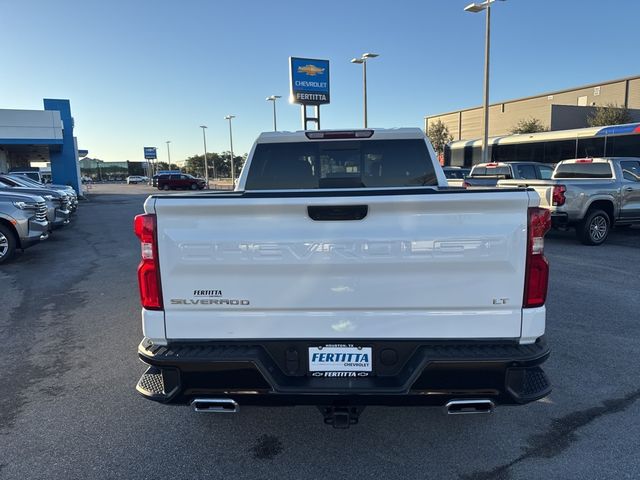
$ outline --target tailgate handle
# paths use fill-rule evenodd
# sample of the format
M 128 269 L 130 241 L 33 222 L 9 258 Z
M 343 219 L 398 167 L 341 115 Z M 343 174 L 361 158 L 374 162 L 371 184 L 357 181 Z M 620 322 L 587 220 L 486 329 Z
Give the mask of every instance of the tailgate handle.
M 315 221 L 334 221 L 357 220 L 362 220 L 367 216 L 368 210 L 368 205 L 338 205 L 336 206 L 308 206 L 307 208 L 309 217 Z

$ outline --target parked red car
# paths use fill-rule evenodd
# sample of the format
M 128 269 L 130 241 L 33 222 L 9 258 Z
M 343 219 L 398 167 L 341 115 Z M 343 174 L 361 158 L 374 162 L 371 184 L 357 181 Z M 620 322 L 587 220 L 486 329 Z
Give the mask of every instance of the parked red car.
M 162 175 L 158 177 L 157 184 L 157 188 L 162 190 L 179 189 L 189 189 L 193 190 L 200 189 L 204 189 L 206 184 L 203 179 L 196 178 L 188 174 L 171 174 L 169 175 Z

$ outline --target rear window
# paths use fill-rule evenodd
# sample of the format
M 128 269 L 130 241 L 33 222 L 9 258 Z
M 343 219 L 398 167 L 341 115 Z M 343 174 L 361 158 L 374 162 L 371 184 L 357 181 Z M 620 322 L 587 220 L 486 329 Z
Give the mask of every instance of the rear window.
M 518 164 L 514 166 L 517 169 L 518 177 L 522 179 L 537 179 L 536 168 L 532 165 L 522 164 Z
M 449 168 L 444 168 L 443 170 L 447 179 L 463 179 L 468 175 L 469 171 L 469 169 L 456 168 L 457 169 Z
M 501 166 L 497 167 L 476 167 L 472 169 L 471 176 L 506 176 L 511 177 L 511 172 L 510 167 L 506 166 Z
M 540 178 L 544 180 L 551 179 L 553 172 L 554 169 L 551 167 L 543 166 L 539 166 L 540 176 Z
M 35 172 L 15 172 L 20 175 L 26 176 L 36 181 L 40 181 L 40 178 L 39 173 Z
M 255 150 L 246 183 L 246 190 L 305 189 L 396 187 L 426 185 L 438 185 L 435 171 L 425 141 L 417 139 L 405 140 L 374 140 L 316 141 L 289 143 L 259 144 Z
M 558 165 L 554 173 L 553 178 L 557 179 L 570 178 L 612 178 L 612 172 L 609 163 L 600 163 L 563 163 Z

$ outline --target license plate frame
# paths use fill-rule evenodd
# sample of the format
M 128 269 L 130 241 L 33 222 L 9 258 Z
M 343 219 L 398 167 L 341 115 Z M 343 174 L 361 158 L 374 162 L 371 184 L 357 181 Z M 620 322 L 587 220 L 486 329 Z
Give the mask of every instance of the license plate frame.
M 315 377 L 367 377 L 374 376 L 373 347 L 369 345 L 337 344 L 332 344 L 328 345 L 310 345 L 307 350 L 308 370 L 308 375 Z

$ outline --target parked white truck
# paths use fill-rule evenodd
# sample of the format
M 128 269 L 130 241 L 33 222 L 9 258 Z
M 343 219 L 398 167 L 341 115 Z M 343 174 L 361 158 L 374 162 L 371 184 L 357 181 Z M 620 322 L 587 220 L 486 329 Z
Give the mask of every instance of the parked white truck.
M 449 188 L 430 144 L 420 129 L 369 130 L 262 133 L 252 148 L 235 191 L 152 195 L 144 202 L 145 213 L 135 218 L 135 231 L 141 242 L 142 260 L 138 270 L 142 303 L 143 340 L 138 347 L 139 358 L 148 366 L 136 389 L 148 399 L 171 404 L 190 404 L 198 412 L 237 412 L 240 405 L 318 405 L 326 422 L 340 428 L 354 424 L 365 405 L 413 406 L 420 405 L 444 406 L 449 413 L 487 413 L 499 404 L 520 405 L 548 395 L 550 383 L 540 366 L 550 354 L 544 338 L 548 266 L 543 254 L 544 236 L 550 225 L 549 211 L 538 207 L 539 197 L 532 189 L 465 190 Z

